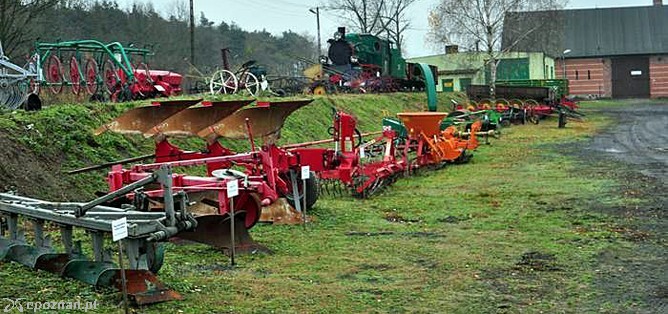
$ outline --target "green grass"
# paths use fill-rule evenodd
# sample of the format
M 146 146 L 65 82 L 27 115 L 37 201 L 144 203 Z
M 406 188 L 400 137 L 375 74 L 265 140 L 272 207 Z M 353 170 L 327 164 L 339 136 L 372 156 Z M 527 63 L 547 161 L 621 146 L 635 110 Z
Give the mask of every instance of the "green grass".
M 611 193 L 617 183 L 605 175 L 592 177 L 581 172 L 581 163 L 559 152 L 560 145 L 585 140 L 610 122 L 603 117 L 591 115 L 585 123 L 569 123 L 567 129 L 556 129 L 556 120 L 547 120 L 539 125 L 515 126 L 504 130 L 502 138 L 478 149 L 472 162 L 401 180 L 378 196 L 365 201 L 346 197 L 323 197 L 312 212 L 316 219 L 305 231 L 301 226 L 260 225 L 251 230 L 254 238 L 274 250 L 274 255 L 240 256 L 236 270 L 226 270 L 226 257 L 203 245 L 181 246 L 169 244 L 165 264 L 160 274 L 161 281 L 183 294 L 185 300 L 156 305 L 138 310 L 143 313 L 259 312 L 264 313 L 384 313 L 582 312 L 596 311 L 593 260 L 600 251 L 613 243 L 624 243 L 604 216 L 587 211 L 592 202 L 615 204 L 625 201 Z M 79 297 L 85 300 L 100 299 L 104 305 L 100 312 L 118 312 L 118 294 L 108 291 L 100 292 L 78 282 L 62 280 L 51 274 L 34 272 L 12 263 L 2 263 L 0 267 L 0 297 L 28 297 L 40 291 L 39 300 L 58 300 Z M 364 131 L 378 129 L 383 115 L 424 107 L 415 96 L 400 94 L 393 96 L 341 96 L 334 99 L 336 106 L 355 113 Z M 328 100 L 322 97 L 312 106 L 299 111 L 289 119 L 282 133 L 284 143 L 325 138 L 330 121 Z M 62 113 L 87 119 L 86 126 L 94 125 L 120 111 L 106 106 L 66 106 L 42 111 L 36 120 L 22 113 L 6 122 L 21 125 L 37 120 L 36 126 L 50 129 Z M 88 151 L 84 145 L 65 153 L 74 154 L 81 164 L 142 152 L 151 148 L 144 143 L 121 153 L 120 147 L 139 143 L 123 137 L 109 135 L 97 140 L 102 150 Z M 68 129 L 56 129 L 62 138 L 53 149 L 57 150 L 87 138 Z M 523 253 L 538 252 L 550 257 L 534 266 L 518 265 Z M 348 232 L 387 232 L 392 234 L 373 236 L 350 236 Z M 414 222 L 393 224 L 384 218 L 391 214 Z M 19 135 L 23 144 L 42 143 L 47 140 Z M 67 166 L 77 163 L 67 156 Z M 585 104 L 585 110 L 598 104 Z M 454 218 L 459 223 L 447 223 Z

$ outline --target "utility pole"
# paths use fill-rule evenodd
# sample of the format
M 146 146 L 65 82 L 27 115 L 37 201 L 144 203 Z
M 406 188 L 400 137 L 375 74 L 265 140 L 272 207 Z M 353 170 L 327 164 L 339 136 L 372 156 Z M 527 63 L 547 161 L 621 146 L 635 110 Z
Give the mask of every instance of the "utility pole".
M 562 77 L 564 80 L 567 79 L 567 73 L 566 69 L 565 56 L 571 52 L 571 49 L 567 49 L 562 52 L 562 63 L 563 77 Z
M 310 8 L 312 9 L 309 9 L 310 12 L 316 15 L 317 21 L 317 29 L 318 47 L 318 56 L 322 55 L 321 42 L 320 20 L 320 14 L 319 7 L 314 8 L 316 9 Z
M 193 1 L 195 0 L 190 0 L 190 63 L 194 65 L 195 63 L 195 45 L 194 34 L 195 30 L 194 13 L 194 8 Z

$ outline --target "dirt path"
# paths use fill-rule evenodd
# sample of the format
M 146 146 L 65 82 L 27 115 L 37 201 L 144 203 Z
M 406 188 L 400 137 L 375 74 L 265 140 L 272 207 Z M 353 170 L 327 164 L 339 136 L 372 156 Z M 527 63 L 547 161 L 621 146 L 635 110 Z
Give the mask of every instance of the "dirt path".
M 602 206 L 592 209 L 611 215 L 614 221 L 623 231 L 625 241 L 613 244 L 610 248 L 601 253 L 597 259 L 595 285 L 604 292 L 600 295 L 600 308 L 606 312 L 621 313 L 668 313 L 668 216 L 666 212 L 668 201 L 668 101 L 664 104 L 649 104 L 635 101 L 628 106 L 609 108 L 593 114 L 608 114 L 617 121 L 610 129 L 595 138 L 578 153 L 597 171 L 607 171 L 621 182 L 620 195 L 625 198 L 640 198 L 644 201 L 639 204 L 629 201 L 618 207 Z
M 610 109 L 606 109 L 606 114 L 613 115 L 618 121 L 617 125 L 612 130 L 594 139 L 593 143 L 589 149 L 632 165 L 633 169 L 638 171 L 645 175 L 659 179 L 664 185 L 668 184 L 668 103 L 661 105 L 644 105 L 640 104 Z

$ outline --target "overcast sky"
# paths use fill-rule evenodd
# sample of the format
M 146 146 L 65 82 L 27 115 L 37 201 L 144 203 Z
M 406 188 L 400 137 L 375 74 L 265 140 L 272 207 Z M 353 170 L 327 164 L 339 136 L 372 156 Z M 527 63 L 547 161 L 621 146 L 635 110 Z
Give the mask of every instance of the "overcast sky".
M 194 0 L 196 18 L 199 19 L 199 12 L 204 12 L 205 16 L 218 24 L 222 21 L 229 23 L 234 23 L 247 30 L 260 30 L 265 29 L 270 32 L 276 34 L 289 30 L 299 33 L 308 33 L 313 36 L 317 35 L 315 14 L 309 13 L 309 9 L 327 1 L 325 0 Z M 409 10 L 408 15 L 411 21 L 411 28 L 406 34 L 406 47 L 407 57 L 413 57 L 441 53 L 425 41 L 425 36 L 428 31 L 427 17 L 430 10 L 438 4 L 439 0 L 418 0 Z M 569 8 L 584 8 L 652 5 L 652 0 L 570 0 Z M 321 11 L 321 33 L 323 44 L 323 49 L 326 49 L 326 41 L 336 30 L 340 23 L 336 15 L 332 12 Z M 128 5 L 137 2 L 153 2 L 157 10 L 167 13 L 176 1 L 189 2 L 185 0 L 116 0 L 122 5 Z

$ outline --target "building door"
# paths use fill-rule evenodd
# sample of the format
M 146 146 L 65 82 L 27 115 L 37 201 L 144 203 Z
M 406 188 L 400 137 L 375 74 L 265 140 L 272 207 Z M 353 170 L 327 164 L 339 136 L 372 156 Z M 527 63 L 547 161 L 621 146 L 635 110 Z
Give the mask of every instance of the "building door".
M 613 98 L 650 98 L 649 58 L 645 57 L 625 57 L 612 59 L 612 94 Z
M 460 81 L 460 90 L 458 91 L 465 92 L 466 92 L 468 88 L 472 83 L 472 79 L 470 78 L 460 78 L 459 83 Z

